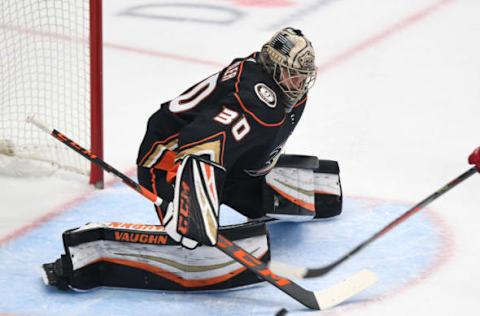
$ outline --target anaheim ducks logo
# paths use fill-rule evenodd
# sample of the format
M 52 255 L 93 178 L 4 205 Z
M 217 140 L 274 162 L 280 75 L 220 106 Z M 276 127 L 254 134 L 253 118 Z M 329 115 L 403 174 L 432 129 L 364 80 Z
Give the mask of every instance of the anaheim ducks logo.
M 274 91 L 265 84 L 263 83 L 257 83 L 254 88 L 255 92 L 259 99 L 269 107 L 271 108 L 275 108 L 277 103 L 277 97 Z

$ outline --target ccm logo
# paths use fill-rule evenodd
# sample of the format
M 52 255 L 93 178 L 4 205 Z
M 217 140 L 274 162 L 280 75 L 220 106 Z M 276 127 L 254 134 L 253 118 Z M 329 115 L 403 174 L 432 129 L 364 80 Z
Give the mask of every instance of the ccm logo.
M 179 214 L 177 230 L 182 234 L 184 235 L 188 232 L 189 220 L 189 214 L 190 202 L 189 198 L 190 188 L 186 182 L 182 180 L 181 185 L 182 189 L 180 193 L 179 206 Z
M 290 284 L 290 280 L 278 276 L 271 271 L 264 263 L 253 256 L 247 252 L 237 246 L 222 236 L 220 234 L 217 244 L 218 247 L 226 250 L 226 252 L 234 256 L 239 262 L 245 266 L 250 267 L 253 272 L 261 275 L 265 278 L 271 280 L 275 284 L 280 287 L 286 286 Z

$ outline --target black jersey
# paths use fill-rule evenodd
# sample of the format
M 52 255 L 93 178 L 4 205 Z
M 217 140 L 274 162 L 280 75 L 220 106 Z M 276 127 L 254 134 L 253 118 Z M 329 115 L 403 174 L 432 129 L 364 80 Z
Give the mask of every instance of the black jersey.
M 239 179 L 265 175 L 274 166 L 282 148 L 301 117 L 306 101 L 306 96 L 296 105 L 290 113 L 286 113 L 283 102 L 282 92 L 269 74 L 265 72 L 257 60 L 257 52 L 247 57 L 235 59 L 225 68 L 191 87 L 176 98 L 162 104 L 160 109 L 150 117 L 145 137 L 141 145 L 137 161 L 139 167 L 167 169 L 170 164 L 188 154 L 205 155 L 211 160 L 223 165 L 227 171 L 227 180 Z

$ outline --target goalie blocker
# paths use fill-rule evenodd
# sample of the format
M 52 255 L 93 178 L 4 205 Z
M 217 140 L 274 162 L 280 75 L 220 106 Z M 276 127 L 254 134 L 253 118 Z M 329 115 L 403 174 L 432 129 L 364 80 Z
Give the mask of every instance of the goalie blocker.
M 176 177 L 173 203 L 168 206 L 164 221 L 165 229 L 170 237 L 187 248 L 192 249 L 196 247 L 199 243 L 204 245 L 215 246 L 217 241 L 220 203 L 219 203 L 223 185 L 225 170 L 223 167 L 203 158 L 193 155 L 187 155 L 182 161 L 178 169 Z
M 112 222 L 110 223 L 91 223 L 79 228 L 68 230 L 63 233 L 64 254 L 57 261 L 42 265 L 43 279 L 45 283 L 63 290 L 71 289 L 86 290 L 102 286 L 173 291 L 219 290 L 233 288 L 263 282 L 255 274 L 230 258 L 216 248 L 200 245 L 193 252 L 175 243 L 159 225 L 134 224 Z M 245 224 L 220 227 L 219 232 L 245 249 L 261 261 L 266 262 L 270 260 L 269 242 L 265 224 L 260 222 L 253 222 Z

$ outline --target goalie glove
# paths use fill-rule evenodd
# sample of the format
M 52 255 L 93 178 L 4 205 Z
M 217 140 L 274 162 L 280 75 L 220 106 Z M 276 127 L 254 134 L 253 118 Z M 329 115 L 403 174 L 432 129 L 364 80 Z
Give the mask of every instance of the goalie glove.
M 219 199 L 223 185 L 225 170 L 222 166 L 216 164 L 210 161 L 197 156 L 189 155 L 184 158 L 178 170 L 176 177 L 173 203 L 169 203 L 164 220 L 165 230 L 170 237 L 187 248 L 192 249 L 196 247 L 198 243 L 210 246 L 215 246 L 217 241 L 217 237 L 219 213 Z

